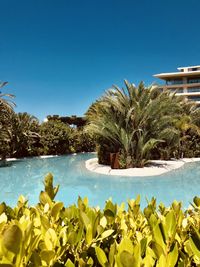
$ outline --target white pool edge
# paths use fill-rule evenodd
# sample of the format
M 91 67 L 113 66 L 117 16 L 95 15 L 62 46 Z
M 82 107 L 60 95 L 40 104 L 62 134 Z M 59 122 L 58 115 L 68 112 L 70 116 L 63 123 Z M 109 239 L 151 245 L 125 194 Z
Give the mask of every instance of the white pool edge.
M 109 166 L 98 164 L 98 160 L 97 158 L 93 158 L 86 161 L 85 162 L 85 166 L 88 170 L 96 173 L 108 175 L 123 176 L 137 177 L 140 176 L 157 176 L 171 171 L 177 169 L 181 167 L 186 163 L 196 162 L 200 161 L 200 158 L 185 158 L 177 160 L 170 160 L 166 161 L 162 160 L 153 160 L 151 161 L 153 165 L 148 167 L 140 168 L 119 169 L 113 169 Z
M 19 161 L 23 159 L 39 158 L 43 159 L 48 158 L 50 158 L 62 156 L 68 156 L 72 155 L 75 156 L 81 154 L 98 154 L 95 152 L 80 152 L 76 153 L 72 153 L 60 155 L 45 155 L 37 156 L 33 156 L 18 158 L 6 158 L 5 161 Z M 1 161 L 1 157 L 0 159 Z

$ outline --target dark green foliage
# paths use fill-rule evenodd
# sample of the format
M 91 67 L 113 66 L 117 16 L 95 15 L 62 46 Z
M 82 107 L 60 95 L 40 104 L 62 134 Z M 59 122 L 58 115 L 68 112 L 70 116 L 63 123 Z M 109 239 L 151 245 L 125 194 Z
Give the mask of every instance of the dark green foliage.
M 89 152 L 94 151 L 96 146 L 98 154 L 99 163 L 108 165 L 110 162 L 110 153 L 118 153 L 119 168 L 142 167 L 152 159 L 165 159 L 185 157 L 195 157 L 200 156 L 200 110 L 193 102 L 188 102 L 185 98 L 176 96 L 167 91 L 161 92 L 154 86 L 147 88 L 141 82 L 138 87 L 125 81 L 125 88 L 120 89 L 116 85 L 91 106 L 84 117 L 70 116 L 72 117 L 48 116 L 49 121 L 39 124 L 38 119 L 26 113 L 14 113 L 13 109 L 14 104 L 11 100 L 14 95 L 4 94 L 0 94 L 0 158 L 4 159 L 7 157 L 19 157 L 54 154 L 62 154 L 78 152 Z M 6 85 L 8 83 L 1 83 L 0 88 Z M 73 123 L 72 127 L 65 122 Z M 77 125 L 75 129 L 73 124 Z
M 87 121 L 88 120 L 84 117 L 78 117 L 75 115 L 69 116 L 71 117 L 67 116 L 62 116 L 56 115 L 50 116 L 51 115 L 47 116 L 47 118 L 49 121 L 52 120 L 58 120 L 65 123 L 66 124 L 76 126 L 78 128 L 84 127 L 86 125 Z
M 0 120 L 0 132 L 2 130 L 0 141 L 0 157 L 4 154 L 8 157 L 21 157 L 42 155 L 57 154 L 64 154 L 78 152 L 90 152 L 95 150 L 95 145 L 93 137 L 88 133 L 84 131 L 84 128 L 72 128 L 68 125 L 64 123 L 59 120 L 51 120 L 40 124 L 37 118 L 26 113 L 18 113 L 10 112 Z
M 107 144 L 105 143 L 107 142 L 103 142 L 101 145 L 97 145 L 97 149 L 98 161 L 99 164 L 108 165 L 110 165 L 110 153 L 112 153 L 113 152 L 109 145 Z
M 5 157 L 21 157 L 42 155 L 55 154 L 64 154 L 74 152 L 84 152 L 93 151 L 95 147 L 94 141 L 90 134 L 86 133 L 83 128 L 86 123 L 86 118 L 73 116 L 69 117 L 66 117 L 70 124 L 75 124 L 80 128 L 76 129 L 72 128 L 66 123 L 62 122 L 62 117 L 56 116 L 48 118 L 51 120 L 40 124 L 37 118 L 25 112 L 23 113 L 15 113 L 13 109 L 15 105 L 12 101 L 13 95 L 9 94 L 4 94 L 0 92 L 0 154 L 1 166 L 4 166 Z M 0 89 L 8 83 L 7 82 L 0 83 Z
M 47 154 L 45 155 L 54 154 L 63 154 L 70 153 L 70 136 L 72 131 L 70 127 L 67 125 L 59 121 L 54 120 L 52 121 L 48 121 L 41 124 L 39 133 L 40 135 L 40 142 L 41 146 L 40 150 L 40 154 Z
M 32 156 L 37 155 L 37 145 L 39 141 L 40 137 L 39 132 L 39 122 L 37 118 L 25 112 L 23 113 L 19 113 L 13 114 L 11 121 L 11 125 L 12 125 L 11 129 L 10 140 L 10 153 L 12 157 L 19 157 Z
M 97 147 L 98 163 L 101 164 L 106 165 L 110 165 L 110 154 L 113 153 L 117 153 L 119 151 L 119 147 L 115 146 L 111 143 L 109 143 L 109 141 L 103 137 L 99 136 L 96 137 Z
M 71 142 L 71 150 L 78 153 L 79 152 L 91 152 L 95 151 L 95 144 L 93 136 L 89 133 L 85 131 L 83 127 L 79 127 L 72 130 L 72 133 L 70 138 Z
M 14 113 L 13 108 L 15 106 L 14 102 L 12 102 L 13 97 L 14 99 L 14 95 L 8 94 L 7 94 L 0 92 L 0 158 L 4 159 L 5 157 L 9 155 L 9 151 L 10 133 L 12 124 L 11 123 L 11 119 Z M 7 82 L 0 82 L 0 89 L 7 85 Z

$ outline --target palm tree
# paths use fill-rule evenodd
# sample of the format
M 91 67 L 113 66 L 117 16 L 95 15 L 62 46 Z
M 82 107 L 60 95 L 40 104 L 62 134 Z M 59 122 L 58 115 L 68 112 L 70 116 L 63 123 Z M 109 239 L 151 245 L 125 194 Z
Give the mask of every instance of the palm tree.
M 180 136 L 179 141 L 179 155 L 182 159 L 184 155 L 186 153 L 187 153 L 189 141 L 191 137 L 191 133 L 194 136 L 200 136 L 200 110 L 195 102 L 188 101 L 182 106 L 183 112 L 182 110 L 183 115 L 179 119 L 174 121 L 175 126 L 178 131 Z
M 179 133 L 174 126 L 174 120 L 179 118 L 181 115 L 181 103 L 185 100 L 166 91 L 161 93 L 156 86 L 150 86 L 149 88 L 145 88 L 144 84 L 140 83 L 138 87 L 125 80 L 125 88 L 120 89 L 119 87 L 115 86 L 111 89 L 107 91 L 103 97 L 91 106 L 86 115 L 89 121 L 87 129 L 95 134 L 100 147 L 106 143 L 109 152 L 119 152 L 126 167 L 143 167 L 150 159 L 153 151 L 158 145 L 165 146 L 170 143 L 174 146 L 178 143 Z M 160 153 L 158 149 L 156 153 Z
M 11 118 L 14 112 L 13 109 L 15 105 L 15 104 L 12 100 L 14 97 L 15 96 L 11 94 L 7 94 L 0 92 L 0 157 L 1 159 L 5 159 L 6 155 L 8 154 L 9 146 L 9 141 L 11 122 Z M 0 88 L 2 88 L 8 83 L 6 82 L 1 82 L 0 84 Z
M 11 102 L 11 98 L 14 98 L 15 96 L 11 94 L 5 94 L 0 91 L 0 106 L 6 108 L 4 109 L 12 110 L 15 105 L 15 104 L 12 100 Z M 7 82 L 0 82 L 0 88 L 2 88 L 9 83 Z M 7 98 L 9 99 L 6 99 Z
M 23 113 L 18 113 L 13 115 L 11 123 L 12 125 L 10 133 L 10 144 L 11 152 L 12 156 L 20 157 L 34 154 L 34 145 L 39 139 L 39 122 L 37 118 L 25 112 Z

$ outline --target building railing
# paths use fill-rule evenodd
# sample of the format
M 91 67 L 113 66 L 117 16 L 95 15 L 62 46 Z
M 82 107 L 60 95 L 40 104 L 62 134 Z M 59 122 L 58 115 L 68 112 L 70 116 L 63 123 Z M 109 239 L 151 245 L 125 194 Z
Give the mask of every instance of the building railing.
M 164 89 L 175 88 L 179 89 L 177 88 L 183 88 L 183 87 L 187 88 L 196 87 L 200 87 L 200 83 L 182 83 L 180 84 L 169 85 L 163 84 L 165 85 L 160 85 L 158 86 L 163 88 Z
M 166 85 L 165 83 L 166 86 L 177 85 L 182 85 L 183 83 L 183 79 L 179 79 L 175 80 L 172 80 L 166 81 Z M 184 83 L 187 84 L 196 84 L 200 83 L 200 78 L 187 78 L 187 82 L 185 79 Z
M 200 83 L 200 78 L 198 79 L 191 79 L 189 78 L 187 82 L 188 83 L 192 83 L 192 84 L 196 83 Z
M 199 92 L 200 94 L 200 87 L 190 87 L 192 88 L 187 88 L 187 92 Z

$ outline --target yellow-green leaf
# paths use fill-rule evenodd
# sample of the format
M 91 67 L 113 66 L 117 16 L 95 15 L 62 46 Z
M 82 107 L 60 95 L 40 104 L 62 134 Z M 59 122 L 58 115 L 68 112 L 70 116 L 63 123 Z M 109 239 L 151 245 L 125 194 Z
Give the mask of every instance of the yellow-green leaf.
M 103 216 L 100 220 L 100 225 L 104 228 L 105 228 L 107 224 L 107 220 L 105 216 Z
M 135 262 L 133 255 L 132 255 L 127 251 L 123 251 L 122 253 L 121 251 L 120 257 L 120 261 L 123 267 L 133 267 L 138 266 L 137 262 Z
M 173 267 L 175 266 L 178 259 L 178 250 L 177 243 L 176 243 L 173 249 L 167 256 L 166 265 L 169 267 Z
M 133 250 L 134 250 L 132 242 L 128 237 L 124 237 L 121 242 L 118 248 L 119 253 L 121 253 L 123 251 L 127 251 L 131 254 L 133 254 Z
M 60 211 L 63 207 L 64 206 L 62 202 L 58 202 L 54 204 L 52 208 L 51 214 L 55 221 L 56 219 L 56 222 L 59 218 L 59 215 Z
M 42 261 L 44 261 L 49 265 L 51 260 L 54 258 L 55 254 L 56 253 L 52 250 L 43 250 L 42 252 L 41 250 L 40 256 Z
M 22 241 L 22 232 L 20 228 L 16 225 L 11 225 L 4 231 L 3 236 L 3 243 L 6 248 L 7 249 L 12 252 L 16 254 L 19 252 L 21 243 Z
M 3 212 L 0 216 L 0 223 L 5 222 L 6 224 L 7 220 L 7 217 L 5 213 Z
M 48 192 L 43 192 L 43 190 L 40 194 L 39 199 L 41 204 L 46 205 L 44 204 L 48 203 L 50 207 L 52 205 L 52 201 L 48 194 L 46 193 Z
M 93 239 L 92 230 L 92 226 L 89 224 L 86 231 L 86 242 L 89 246 L 90 245 Z
M 98 260 L 101 265 L 102 266 L 106 266 L 104 265 L 108 262 L 105 252 L 99 247 L 95 247 L 95 250 L 97 257 Z
M 195 243 L 192 238 L 191 236 L 189 239 L 189 243 L 192 250 L 195 256 L 197 256 L 200 260 L 200 251 L 197 247 Z
M 113 235 L 111 234 L 115 231 L 113 230 L 108 230 L 104 231 L 101 235 L 101 239 L 104 239 L 111 235 Z
M 44 238 L 45 244 L 48 250 L 53 250 L 55 247 L 57 243 L 57 236 L 55 230 L 51 228 L 49 228 L 46 233 Z
M 65 265 L 67 267 L 75 267 L 75 266 L 70 259 L 68 259 Z

